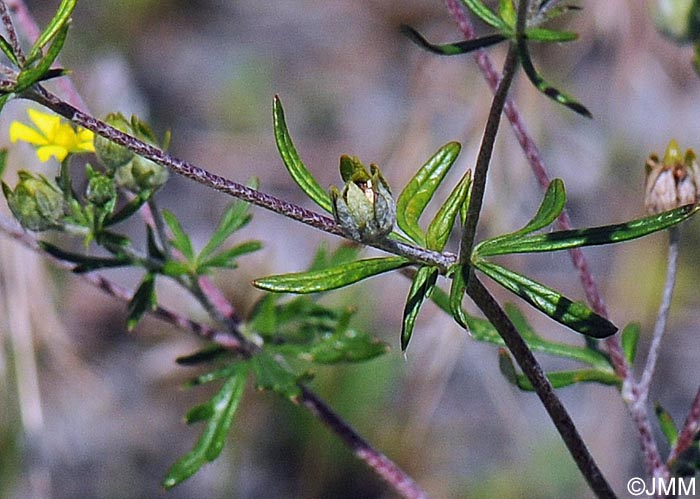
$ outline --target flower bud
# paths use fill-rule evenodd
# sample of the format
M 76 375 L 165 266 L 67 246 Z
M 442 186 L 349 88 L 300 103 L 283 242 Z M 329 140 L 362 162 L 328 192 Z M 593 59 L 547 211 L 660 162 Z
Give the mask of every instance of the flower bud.
M 341 193 L 336 187 L 331 187 L 330 193 L 332 200 L 334 215 L 336 221 L 352 239 L 363 242 L 371 242 L 383 239 L 392 231 L 396 216 L 396 206 L 391 194 L 389 186 L 376 165 L 370 164 L 370 174 L 357 158 L 343 155 L 340 160 L 340 168 L 341 176 L 346 183 Z
M 93 141 L 96 155 L 108 170 L 112 171 L 119 167 L 124 165 L 134 157 L 134 153 L 125 147 L 117 144 L 99 135 L 95 135 Z M 105 118 L 105 122 L 118 130 L 128 134 L 133 133 L 129 123 L 121 113 L 111 113 Z
M 98 206 L 104 206 L 116 199 L 117 196 L 115 182 L 112 178 L 95 171 L 90 168 L 88 171 L 88 182 L 86 190 L 86 197 L 88 201 Z
M 682 155 L 675 140 L 671 140 L 661 161 L 656 154 L 651 154 L 646 163 L 646 169 L 647 173 L 645 195 L 645 207 L 649 213 L 654 214 L 670 210 L 684 205 L 696 203 L 698 194 L 698 182 L 700 178 L 695 154 L 690 148 L 686 151 L 685 156 Z
M 61 227 L 64 214 L 64 199 L 62 191 L 46 178 L 40 175 L 36 177 L 25 171 L 19 171 L 18 175 L 20 179 L 13 192 L 7 184 L 2 183 L 2 189 L 11 211 L 22 226 L 29 230 L 40 231 Z

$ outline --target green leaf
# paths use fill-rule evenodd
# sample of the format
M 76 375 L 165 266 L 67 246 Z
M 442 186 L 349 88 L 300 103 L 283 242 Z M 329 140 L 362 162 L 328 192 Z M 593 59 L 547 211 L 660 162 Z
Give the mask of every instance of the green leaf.
M 631 365 L 633 364 L 636 356 L 637 346 L 640 335 L 640 325 L 636 323 L 631 323 L 624 327 L 621 333 L 621 345 L 627 362 Z
M 330 196 L 318 183 L 301 160 L 288 132 L 281 100 L 276 95 L 273 102 L 273 121 L 275 138 L 278 150 L 287 169 L 293 179 L 302 190 L 304 192 L 323 209 L 331 214 L 333 210 Z
M 430 52 L 440 55 L 450 56 L 451 55 L 459 55 L 471 52 L 478 49 L 491 46 L 507 40 L 507 37 L 500 34 L 494 34 L 462 41 L 443 44 L 433 44 L 426 39 L 417 31 L 412 27 L 404 25 L 401 28 L 402 33 L 418 46 Z
M 149 225 L 147 225 L 147 248 L 148 256 L 153 259 L 161 261 L 165 260 L 166 257 L 158 245 L 155 236 L 153 228 Z
M 456 142 L 450 142 L 442 147 L 422 166 L 405 187 L 399 196 L 397 202 L 397 224 L 409 237 L 419 244 L 425 244 L 425 236 L 418 223 L 419 218 L 438 187 L 457 158 L 462 146 Z
M 3 53 L 10 61 L 14 66 L 19 66 L 19 62 L 12 46 L 6 39 L 5 37 L 0 35 L 0 49 Z
M 678 440 L 678 430 L 670 414 L 657 402 L 655 405 L 655 413 L 659 422 L 659 426 L 668 443 L 669 447 L 674 448 Z
M 579 247 L 617 243 L 635 239 L 654 233 L 678 224 L 695 215 L 700 208 L 698 205 L 687 205 L 669 211 L 624 223 L 591 228 L 559 231 L 519 238 L 500 240 L 496 243 L 485 242 L 477 249 L 480 257 L 516 253 L 524 253 L 558 251 Z
M 519 375 L 516 369 L 508 351 L 506 348 L 498 348 L 498 359 L 499 369 L 501 373 L 508 382 L 518 387 L 518 377 Z
M 199 261 L 206 261 L 208 257 L 218 248 L 235 232 L 248 224 L 252 217 L 248 212 L 249 207 L 249 203 L 240 200 L 236 200 L 227 208 L 217 226 L 209 241 L 201 251 L 198 256 Z M 258 188 L 258 180 L 254 180 L 247 185 L 256 189 Z
M 288 399 L 296 399 L 301 393 L 301 389 L 298 383 L 301 377 L 283 367 L 274 357 L 265 351 L 261 351 L 250 359 L 251 366 L 255 374 L 257 388 L 264 390 L 270 390 Z
M 555 221 L 565 207 L 566 199 L 564 184 L 561 179 L 554 179 L 549 185 L 536 214 L 524 227 L 514 232 L 493 238 L 480 243 L 474 250 L 474 254 L 484 257 L 499 254 L 498 250 L 509 242 L 522 240 L 522 236 L 546 227 Z
M 126 204 L 117 212 L 108 216 L 103 223 L 103 227 L 107 227 L 118 223 L 128 218 L 134 214 L 140 209 L 142 205 L 146 203 L 153 193 L 153 190 L 143 190 Z
M 554 356 L 573 360 L 588 364 L 598 370 L 613 372 L 608 358 L 600 352 L 586 347 L 576 346 L 563 343 L 545 340 L 531 332 L 532 328 L 528 325 L 521 329 L 522 325 L 519 321 L 524 321 L 524 318 L 519 319 L 513 315 L 515 307 L 506 303 L 506 311 L 533 352 L 543 353 Z M 499 346 L 505 346 L 504 341 L 490 322 L 467 314 L 459 307 L 464 329 L 468 330 L 471 338 L 477 341 L 493 344 Z M 442 310 L 455 316 L 454 308 L 451 302 L 453 295 L 449 296 L 437 286 L 431 296 L 431 300 Z
M 111 268 L 129 265 L 132 263 L 131 259 L 124 257 L 111 258 L 105 257 L 94 257 L 66 251 L 48 242 L 38 241 L 39 246 L 50 255 L 58 259 L 76 264 L 72 271 L 76 273 L 83 273 L 102 268 Z
M 449 298 L 449 306 L 447 312 L 450 313 L 457 323 L 463 328 L 468 331 L 470 330 L 470 325 L 469 325 L 471 318 L 466 315 L 462 307 L 462 303 L 465 292 L 466 286 L 464 271 L 467 267 L 459 265 L 454 268 L 452 276 L 452 280 Z
M 262 247 L 262 243 L 258 241 L 247 241 L 230 248 L 222 251 L 212 256 L 199 264 L 197 268 L 198 272 L 211 268 L 235 268 L 236 266 L 235 260 L 240 256 L 260 250 Z
M 136 326 L 146 312 L 155 309 L 157 304 L 155 289 L 155 275 L 149 271 L 144 277 L 129 303 L 128 308 L 127 328 L 130 332 Z
M 178 250 L 188 262 L 193 262 L 195 258 L 193 246 L 189 237 L 185 232 L 174 214 L 164 209 L 162 212 L 163 217 L 171 232 L 173 237 L 170 242 L 174 248 Z
M 0 97 L 0 111 L 4 110 L 4 105 L 10 100 L 16 96 L 17 95 L 13 92 L 9 92 L 11 93 L 1 94 Z
M 389 349 L 388 345 L 366 333 L 346 328 L 342 328 L 335 333 L 325 336 L 308 349 L 303 349 L 298 356 L 301 359 L 320 364 L 333 364 L 343 362 L 362 362 L 386 353 Z
M 593 118 L 590 112 L 587 108 L 572 97 L 550 85 L 536 70 L 532 62 L 526 40 L 524 36 L 518 36 L 516 40 L 519 58 L 526 75 L 537 89 L 548 97 L 569 108 L 575 112 L 589 118 Z
M 427 248 L 440 252 L 444 249 L 454 225 L 456 218 L 464 203 L 468 203 L 468 199 L 471 185 L 471 170 L 468 170 L 457 185 L 450 194 L 445 202 L 438 211 L 429 226 L 427 231 L 426 240 Z
M 65 24 L 60 29 L 56 35 L 44 58 L 40 60 L 36 66 L 30 69 L 23 69 L 18 76 L 14 91 L 18 93 L 28 88 L 37 82 L 65 74 L 65 71 L 61 69 L 57 70 L 51 70 L 51 66 L 61 51 L 67 35 L 69 25 Z
M 218 380 L 228 378 L 237 372 L 240 363 L 236 362 L 222 367 L 213 371 L 208 372 L 198 376 L 188 381 L 184 386 L 186 388 L 190 388 L 212 382 Z M 231 353 L 225 351 L 222 355 L 226 353 Z
M 198 420 L 207 420 L 205 428 L 194 448 L 171 467 L 164 480 L 163 485 L 166 489 L 172 488 L 197 472 L 205 463 L 213 461 L 221 452 L 233 420 L 234 415 L 243 394 L 247 372 L 247 364 L 238 364 L 237 372 L 226 381 L 219 392 L 206 404 L 197 407 L 188 413 L 189 423 Z
M 511 27 L 509 26 L 492 11 L 480 0 L 462 0 L 463 4 L 484 22 L 504 33 L 508 33 L 512 31 Z
M 301 293 L 314 293 L 326 291 L 346 286 L 370 277 L 402 267 L 410 265 L 410 261 L 402 257 L 379 257 L 359 260 L 323 270 L 276 275 L 254 280 L 253 285 L 261 289 L 274 292 Z
M 77 3 L 77 0 L 63 0 L 57 9 L 56 13 L 43 32 L 39 36 L 35 42 L 27 58 L 27 64 L 30 64 L 41 56 L 41 50 L 54 36 L 58 37 L 61 36 L 61 31 L 66 30 L 69 22 L 70 17 Z
M 579 302 L 573 302 L 556 291 L 524 276 L 492 263 L 481 260 L 475 263 L 477 268 L 497 282 L 558 322 L 579 333 L 596 338 L 605 338 L 617 333 L 617 327 L 608 320 L 597 314 L 584 304 Z
M 227 353 L 227 351 L 224 347 L 217 345 L 210 345 L 189 355 L 181 356 L 176 358 L 176 364 L 184 366 L 191 366 L 198 365 L 202 363 L 206 363 L 218 358 Z
M 555 42 L 559 43 L 573 41 L 578 38 L 578 34 L 571 32 L 553 30 L 537 27 L 527 28 L 525 32 L 525 38 L 532 41 L 543 42 Z
M 314 258 L 308 270 L 312 271 L 325 269 L 353 261 L 358 257 L 362 247 L 356 243 L 347 241 L 340 244 L 333 252 L 329 254 L 327 244 L 324 240 L 319 246 L 314 256 Z
M 613 373 L 591 369 L 582 369 L 580 370 L 574 370 L 558 371 L 546 373 L 547 378 L 555 389 L 564 387 L 583 382 L 593 382 L 611 386 L 620 386 L 621 382 L 619 378 Z M 521 390 L 532 391 L 535 390 L 527 377 L 522 374 L 517 374 L 517 385 Z
M 498 11 L 498 15 L 506 25 L 510 26 L 514 30 L 516 25 L 517 19 L 517 13 L 514 5 L 512 0 L 499 0 Z
M 420 266 L 414 276 L 403 314 L 403 322 L 401 336 L 401 350 L 405 351 L 411 338 L 417 316 L 421 306 L 425 299 L 429 297 L 436 283 L 439 272 L 437 268 L 426 266 Z

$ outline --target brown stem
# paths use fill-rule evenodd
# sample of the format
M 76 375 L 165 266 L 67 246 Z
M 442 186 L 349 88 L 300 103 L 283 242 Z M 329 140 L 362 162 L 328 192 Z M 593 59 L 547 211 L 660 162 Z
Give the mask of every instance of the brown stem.
M 517 331 L 515 327 L 492 296 L 475 276 L 471 275 L 468 281 L 467 293 L 494 326 L 499 333 L 525 375 L 531 383 L 582 474 L 595 494 L 600 498 L 612 498 L 616 497 L 587 448 L 567 411 L 556 394 L 551 384 L 529 348 Z
M 692 444 L 693 440 L 700 430 L 700 388 L 699 388 L 692 403 L 690 411 L 685 421 L 677 440 L 676 444 L 669 454 L 668 463 L 670 464 Z

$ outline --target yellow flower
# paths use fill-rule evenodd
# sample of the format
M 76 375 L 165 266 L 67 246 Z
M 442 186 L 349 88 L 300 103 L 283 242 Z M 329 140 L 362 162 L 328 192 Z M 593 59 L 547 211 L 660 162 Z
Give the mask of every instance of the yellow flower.
M 37 146 L 37 156 L 41 162 L 46 162 L 52 155 L 59 161 L 63 161 L 69 153 L 94 152 L 93 141 L 93 133 L 89 130 L 81 128 L 75 129 L 69 124 L 61 121 L 61 117 L 43 113 L 33 109 L 28 109 L 28 114 L 35 127 L 31 127 L 17 121 L 11 123 L 9 131 L 11 142 L 23 141 Z

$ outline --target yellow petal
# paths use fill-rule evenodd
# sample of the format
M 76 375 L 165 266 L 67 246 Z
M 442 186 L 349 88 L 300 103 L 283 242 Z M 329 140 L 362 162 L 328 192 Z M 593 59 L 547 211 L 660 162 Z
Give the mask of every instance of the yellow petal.
M 12 143 L 16 142 L 19 140 L 37 145 L 43 145 L 48 144 L 47 139 L 34 129 L 18 121 L 13 121 L 10 126 L 9 131 L 10 139 Z
M 65 147 L 53 145 L 46 145 L 38 148 L 36 152 L 38 157 L 41 162 L 45 162 L 53 156 L 60 162 L 64 160 L 68 154 L 68 151 Z
M 91 141 L 87 141 L 78 143 L 76 149 L 70 152 L 95 152 L 94 145 L 92 141 L 90 140 Z
M 27 110 L 29 116 L 32 121 L 50 142 L 51 140 L 56 128 L 60 123 L 60 117 L 43 113 L 31 108 Z

